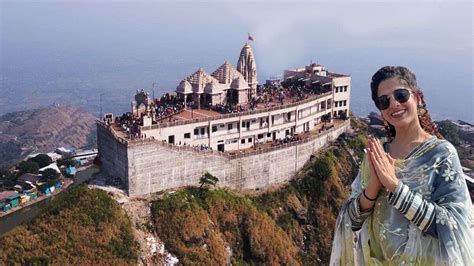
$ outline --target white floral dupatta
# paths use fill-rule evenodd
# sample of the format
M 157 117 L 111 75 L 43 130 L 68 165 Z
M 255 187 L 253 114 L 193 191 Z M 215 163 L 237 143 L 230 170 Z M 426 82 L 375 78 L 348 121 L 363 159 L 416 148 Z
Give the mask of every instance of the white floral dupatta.
M 400 181 L 407 186 L 411 192 L 420 196 L 426 204 L 432 204 L 434 212 L 433 218 L 427 229 L 422 230 L 405 216 L 389 202 L 387 190 L 382 190 L 376 201 L 372 212 L 358 232 L 352 232 L 348 209 L 351 201 L 358 197 L 366 185 L 369 178 L 369 169 L 366 155 L 361 165 L 359 173 L 352 185 L 352 194 L 340 212 L 336 224 L 331 256 L 330 265 L 474 265 L 474 237 L 472 221 L 472 204 L 456 150 L 449 142 L 432 137 L 417 147 L 403 160 L 396 160 L 396 174 Z

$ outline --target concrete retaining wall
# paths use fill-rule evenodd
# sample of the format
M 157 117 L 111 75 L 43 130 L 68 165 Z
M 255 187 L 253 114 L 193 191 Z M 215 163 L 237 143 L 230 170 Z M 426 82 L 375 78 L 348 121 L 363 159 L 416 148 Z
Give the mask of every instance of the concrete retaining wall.
M 113 133 L 105 127 L 98 125 L 99 147 L 99 155 L 102 162 L 102 171 L 111 176 L 118 176 L 128 184 L 129 195 L 139 195 L 190 185 L 197 186 L 202 175 L 206 171 L 219 178 L 218 186 L 227 187 L 238 190 L 245 189 L 265 188 L 273 184 L 288 181 L 300 170 L 309 159 L 311 155 L 327 143 L 335 139 L 349 128 L 349 121 L 346 121 L 343 125 L 313 139 L 307 141 L 286 146 L 267 152 L 235 157 L 224 156 L 216 152 L 212 153 L 206 153 L 172 148 L 159 142 L 148 142 L 129 144 L 124 144 L 115 139 Z

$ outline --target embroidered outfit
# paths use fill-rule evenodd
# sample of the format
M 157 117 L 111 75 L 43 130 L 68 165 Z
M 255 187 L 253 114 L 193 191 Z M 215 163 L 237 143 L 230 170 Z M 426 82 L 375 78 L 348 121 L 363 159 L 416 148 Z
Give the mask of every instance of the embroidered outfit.
M 330 264 L 332 265 L 474 265 L 474 236 L 471 221 L 472 204 L 456 150 L 448 141 L 440 140 L 433 136 L 418 146 L 403 160 L 396 160 L 396 176 L 401 181 L 395 191 L 391 193 L 384 189 L 381 190 L 372 209 L 360 211 L 359 202 L 363 188 L 368 184 L 370 172 L 366 155 L 363 161 L 359 173 L 352 185 L 352 192 L 350 198 L 343 207 L 337 219 Z

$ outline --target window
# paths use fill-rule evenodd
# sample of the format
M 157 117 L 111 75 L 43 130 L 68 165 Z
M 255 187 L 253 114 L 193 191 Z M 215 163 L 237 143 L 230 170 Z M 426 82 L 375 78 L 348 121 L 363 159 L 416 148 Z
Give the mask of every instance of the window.
M 258 134 L 257 138 L 258 136 L 258 139 L 261 139 L 265 136 L 262 134 Z
M 348 87 L 349 86 L 344 86 L 344 92 L 346 92 Z
M 335 87 L 335 92 L 338 93 L 339 91 L 339 87 Z
M 199 130 L 200 129 L 196 128 L 194 130 L 194 135 L 199 135 Z
M 248 138 L 248 142 L 251 143 L 252 142 L 252 138 Z
M 228 130 L 232 130 L 233 126 L 232 122 L 231 124 L 230 122 L 228 125 Z
M 267 137 L 271 137 L 271 133 L 267 133 Z
M 185 133 L 184 136 L 185 139 L 190 139 L 191 138 L 190 135 L 192 134 L 188 133 Z
M 347 100 L 344 100 L 344 104 L 342 105 L 346 106 L 347 104 Z
M 242 124 L 242 127 L 245 127 L 245 122 L 243 120 Z
M 274 116 L 273 114 L 271 118 L 272 122 L 272 125 L 274 125 Z
M 205 128 L 201 128 L 200 133 L 201 131 L 201 135 L 204 135 L 205 133 Z
M 245 139 L 241 139 L 241 144 L 245 144 Z
M 288 112 L 287 115 L 287 120 L 290 121 L 291 119 L 291 112 Z
M 217 130 L 217 126 L 212 126 L 212 132 L 216 132 Z

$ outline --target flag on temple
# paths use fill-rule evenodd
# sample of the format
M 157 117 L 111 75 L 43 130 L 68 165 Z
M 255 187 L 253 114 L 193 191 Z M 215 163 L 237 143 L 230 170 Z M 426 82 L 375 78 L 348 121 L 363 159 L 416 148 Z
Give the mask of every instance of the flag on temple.
M 253 37 L 249 34 L 251 33 L 248 33 L 248 40 L 250 41 L 254 41 Z

